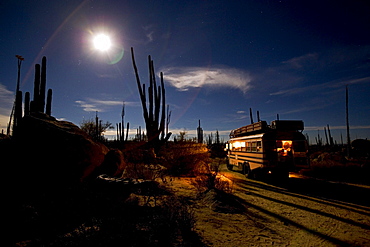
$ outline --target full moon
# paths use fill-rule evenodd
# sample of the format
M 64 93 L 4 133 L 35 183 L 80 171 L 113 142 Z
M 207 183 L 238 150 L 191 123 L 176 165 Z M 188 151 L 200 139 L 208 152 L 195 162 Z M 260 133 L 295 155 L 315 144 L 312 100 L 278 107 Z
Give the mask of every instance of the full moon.
M 98 50 L 103 51 L 107 51 L 111 46 L 111 41 L 109 37 L 107 35 L 103 34 L 98 34 L 100 35 L 95 36 L 94 41 L 93 39 L 94 47 Z

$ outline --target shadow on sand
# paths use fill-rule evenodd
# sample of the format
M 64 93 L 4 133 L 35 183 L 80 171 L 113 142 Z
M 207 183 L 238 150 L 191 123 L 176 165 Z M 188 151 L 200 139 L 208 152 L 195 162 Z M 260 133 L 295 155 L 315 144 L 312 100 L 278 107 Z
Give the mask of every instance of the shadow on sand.
M 352 211 L 363 215 L 369 217 L 370 213 L 368 196 L 370 193 L 370 188 L 363 186 L 359 186 L 348 184 L 332 182 L 307 178 L 290 178 L 284 181 L 277 181 L 270 178 L 266 178 L 262 181 L 239 178 L 234 178 L 234 182 L 238 184 L 243 190 L 245 189 L 247 194 L 267 200 L 303 210 L 322 216 L 326 217 L 365 229 L 370 230 L 370 226 L 350 219 L 309 207 L 309 205 L 300 205 L 275 198 L 269 196 L 264 194 L 258 193 L 258 190 L 266 190 L 283 195 L 311 201 Z M 290 225 L 310 233 L 320 238 L 339 246 L 352 246 L 352 244 L 305 226 L 292 220 L 285 216 L 254 204 L 243 199 L 241 199 L 246 207 L 253 208 L 280 221 L 285 225 Z

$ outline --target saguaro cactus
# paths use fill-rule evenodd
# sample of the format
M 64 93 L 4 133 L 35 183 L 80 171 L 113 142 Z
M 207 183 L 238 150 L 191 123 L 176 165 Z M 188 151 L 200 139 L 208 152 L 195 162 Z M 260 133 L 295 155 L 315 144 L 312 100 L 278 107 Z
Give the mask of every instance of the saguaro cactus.
M 39 93 L 39 109 L 37 109 L 41 112 L 44 112 L 45 104 L 46 83 L 46 59 L 45 55 L 42 59 L 41 73 L 41 77 Z
M 51 115 L 52 90 L 50 89 L 48 90 L 47 97 L 47 101 L 45 105 L 46 80 L 46 57 L 42 57 L 42 66 L 39 65 L 41 64 L 36 64 L 35 67 L 34 89 L 33 92 L 33 101 L 30 102 L 30 112 L 40 112 L 44 113 L 44 112 L 49 115 Z
M 142 105 L 143 111 L 143 116 L 145 121 L 148 141 L 154 147 L 158 145 L 159 141 L 159 136 L 164 132 L 166 115 L 165 108 L 165 91 L 163 77 L 163 72 L 160 73 L 160 83 L 161 85 L 157 87 L 153 61 L 150 56 L 148 56 L 149 70 L 149 78 L 148 97 L 149 101 L 147 104 L 147 96 L 145 92 L 145 84 L 141 85 L 137 67 L 135 61 L 133 48 L 131 48 L 132 60 L 136 78 L 139 93 Z M 168 133 L 166 137 L 162 139 L 167 141 L 172 133 Z
M 35 71 L 34 84 L 33 101 L 32 103 L 31 101 L 31 112 L 38 112 L 39 107 L 39 100 L 40 82 L 40 64 L 35 64 Z
M 13 135 L 15 135 L 17 130 L 16 130 L 18 126 L 20 121 L 22 118 L 22 91 L 17 91 L 16 94 L 16 99 L 14 115 L 13 133 Z
M 197 137 L 198 143 L 203 143 L 203 129 L 202 129 L 200 124 L 200 120 L 199 118 L 199 122 L 197 130 Z
M 51 115 L 51 111 L 52 97 L 52 89 L 48 89 L 47 97 L 46 112 L 44 112 L 48 115 Z
M 27 92 L 25 94 L 25 101 L 24 105 L 25 105 L 24 115 L 29 115 L 30 113 L 30 94 L 31 93 Z

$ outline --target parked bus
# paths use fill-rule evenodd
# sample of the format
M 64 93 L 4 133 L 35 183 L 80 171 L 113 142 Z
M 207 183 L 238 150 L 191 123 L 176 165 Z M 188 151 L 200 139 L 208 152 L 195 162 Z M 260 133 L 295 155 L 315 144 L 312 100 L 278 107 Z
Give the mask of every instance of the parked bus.
M 303 121 L 297 120 L 274 120 L 269 126 L 265 121 L 261 121 L 231 131 L 230 135 L 230 139 L 226 146 L 228 153 L 228 159 L 227 166 L 229 170 L 240 170 L 248 177 L 256 178 L 259 175 L 270 173 L 281 178 L 289 176 L 289 172 L 298 170 L 309 167 L 308 156 L 308 147 L 306 139 L 302 132 L 304 128 Z

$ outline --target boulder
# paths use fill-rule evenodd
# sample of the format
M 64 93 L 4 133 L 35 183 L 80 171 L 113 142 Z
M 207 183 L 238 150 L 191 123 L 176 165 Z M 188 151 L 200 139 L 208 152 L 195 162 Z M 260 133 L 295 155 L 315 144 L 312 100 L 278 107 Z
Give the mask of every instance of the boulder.
M 125 164 L 123 153 L 119 150 L 115 149 L 111 149 L 105 156 L 103 161 L 101 165 L 95 169 L 92 166 L 93 171 L 89 172 L 91 178 L 94 179 L 100 175 L 103 174 L 113 177 L 121 177 L 126 167 L 126 162 Z
M 123 166 L 123 156 L 116 151 L 109 153 L 109 149 L 104 145 L 95 141 L 87 134 L 71 122 L 63 121 L 59 121 L 52 117 L 45 114 L 38 113 L 37 115 L 25 116 L 22 120 L 18 130 L 15 140 L 17 144 L 17 149 L 15 153 L 19 154 L 18 171 L 20 175 L 29 180 L 40 180 L 50 182 L 62 183 L 77 182 L 82 181 L 92 175 L 95 170 L 103 164 L 111 170 L 110 175 L 116 175 Z M 114 171 L 114 167 L 120 168 Z

